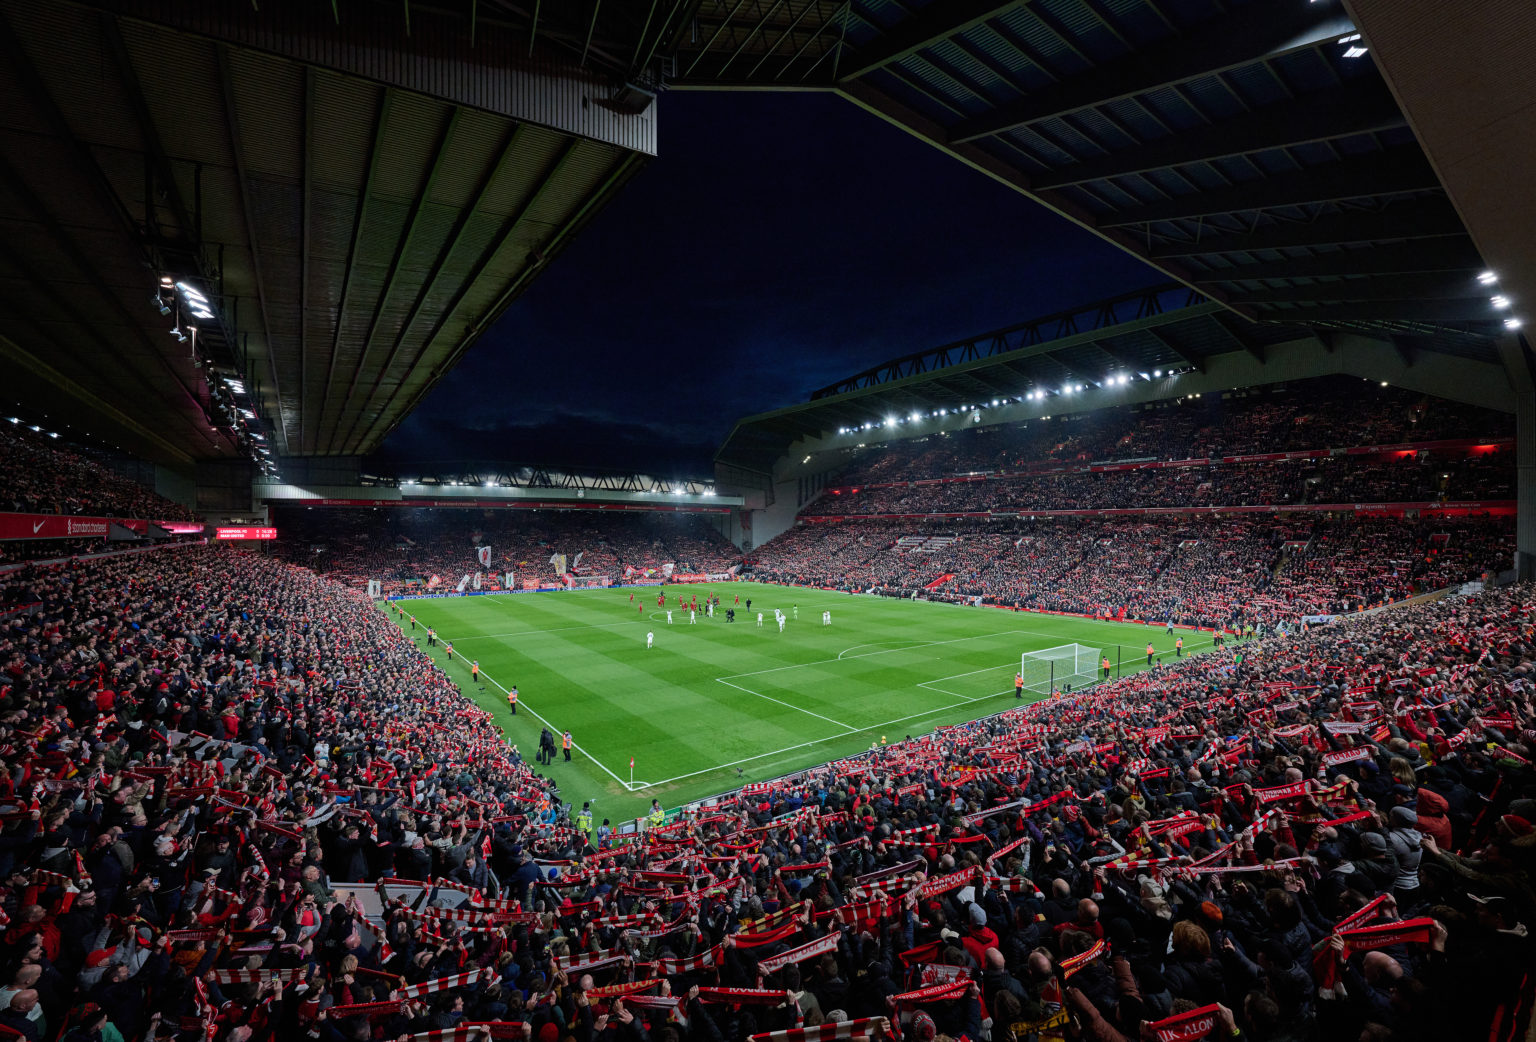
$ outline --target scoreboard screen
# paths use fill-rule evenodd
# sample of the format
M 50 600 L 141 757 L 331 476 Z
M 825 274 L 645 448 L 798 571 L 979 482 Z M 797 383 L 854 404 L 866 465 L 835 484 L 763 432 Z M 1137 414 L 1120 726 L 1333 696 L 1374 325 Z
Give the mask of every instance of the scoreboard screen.
M 273 527 L 218 527 L 216 531 L 215 539 L 220 540 L 273 540 L 277 538 L 277 529 Z

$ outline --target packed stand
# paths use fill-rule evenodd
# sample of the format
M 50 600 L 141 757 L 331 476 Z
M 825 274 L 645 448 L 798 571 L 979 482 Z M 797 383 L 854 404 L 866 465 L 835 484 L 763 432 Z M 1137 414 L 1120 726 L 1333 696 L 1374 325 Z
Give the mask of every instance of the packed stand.
M 833 488 L 802 510 L 802 516 L 908 515 L 945 513 L 1232 506 L 1504 500 L 1514 496 L 1513 452 L 1489 455 L 1429 456 L 1408 460 L 1368 457 L 1152 468 L 1014 475 L 906 486 Z
M 73 451 L 18 424 L 0 424 L 0 511 L 163 520 L 194 520 L 194 514 L 188 508 L 155 493 L 152 489 L 122 477 L 82 451 Z
M 276 550 L 284 557 L 354 586 L 372 579 L 382 580 L 385 594 L 444 584 L 451 588 L 465 575 L 481 571 L 484 588 L 501 588 L 506 572 L 513 572 L 515 582 L 559 579 L 552 558 L 564 554 L 567 573 L 576 576 L 606 576 L 618 584 L 628 571 L 659 571 L 669 563 L 682 572 L 723 573 L 740 561 L 740 554 L 704 516 L 692 514 L 499 509 L 392 507 L 372 509 L 344 508 L 283 508 L 273 515 L 281 537 Z M 492 566 L 483 567 L 476 550 L 490 545 Z
M 558 797 L 396 627 L 345 588 L 273 559 L 201 548 L 149 567 L 129 558 L 9 578 L 0 597 L 37 606 L 6 621 L 0 731 L 8 768 L 0 848 L 7 977 L 0 1023 L 26 1039 L 289 1040 L 536 1038 L 543 1042 L 804 1042 L 833 1038 L 1097 1039 L 1244 1037 L 1261 1040 L 1519 1038 L 1529 1019 L 1536 869 L 1536 592 L 1527 586 L 1378 613 L 1219 651 L 743 790 L 669 823 L 658 809 L 640 836 L 558 810 Z
M 1328 377 L 1294 383 L 1079 413 L 1066 412 L 1021 423 L 996 424 L 830 453 L 824 459 L 837 470 L 832 486 L 849 486 L 1012 471 L 1045 462 L 1082 463 L 1116 460 L 1181 460 L 1261 453 L 1461 439 L 1495 440 L 1513 436 L 1512 418 L 1507 414 L 1345 377 Z
M 1512 546 L 1512 526 L 1507 519 L 1472 518 L 1315 520 L 1126 517 L 1110 519 L 1056 518 L 937 521 L 868 520 L 802 523 L 753 551 L 748 562 L 753 578 L 859 592 L 983 603 L 1015 608 L 1217 627 L 1294 624 L 1303 616 L 1345 613 L 1494 574 L 1507 566 Z M 957 537 L 937 550 L 904 548 L 901 540 L 919 535 Z

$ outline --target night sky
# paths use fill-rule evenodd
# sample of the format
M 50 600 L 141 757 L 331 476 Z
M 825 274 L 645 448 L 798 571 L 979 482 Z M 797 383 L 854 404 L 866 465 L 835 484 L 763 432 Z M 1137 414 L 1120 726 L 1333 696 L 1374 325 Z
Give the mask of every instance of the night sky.
M 660 154 L 601 212 L 388 440 L 382 454 L 395 462 L 478 459 L 567 466 L 632 468 L 665 477 L 709 476 L 714 452 L 739 417 L 805 401 L 813 389 L 889 358 L 1165 280 L 1158 272 L 839 97 L 822 94 L 715 94 L 675 92 L 660 97 Z

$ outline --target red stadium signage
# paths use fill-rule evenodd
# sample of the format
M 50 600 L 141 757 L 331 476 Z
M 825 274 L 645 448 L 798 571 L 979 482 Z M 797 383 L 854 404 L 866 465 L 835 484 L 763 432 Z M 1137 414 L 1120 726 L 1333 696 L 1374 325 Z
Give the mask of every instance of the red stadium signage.
M 214 536 L 218 540 L 273 540 L 277 538 L 277 529 L 273 527 L 218 527 Z
M 166 521 L 153 521 L 137 519 L 21 513 L 0 513 L 0 540 L 30 540 L 76 538 L 106 538 L 114 525 L 142 536 L 152 524 L 174 534 L 194 534 L 203 532 L 203 525 L 198 522 Z

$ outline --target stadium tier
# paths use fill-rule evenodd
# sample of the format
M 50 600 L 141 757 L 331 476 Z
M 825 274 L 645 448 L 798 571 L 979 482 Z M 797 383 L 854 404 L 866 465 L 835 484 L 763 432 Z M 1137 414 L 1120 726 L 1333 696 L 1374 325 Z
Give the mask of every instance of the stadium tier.
M 382 511 L 330 508 L 279 508 L 272 516 L 281 536 L 275 548 L 288 559 L 358 586 L 377 579 L 386 594 L 453 588 L 466 575 L 481 574 L 479 589 L 503 589 L 509 572 L 517 589 L 524 583 L 549 585 L 565 578 L 594 577 L 616 585 L 637 574 L 643 577 L 673 573 L 720 574 L 739 564 L 742 554 L 701 516 L 682 514 L 657 516 L 579 512 L 407 508 Z M 483 560 L 479 550 L 490 547 Z
M 1536 1042 L 1536 246 L 1531 0 L 678 0 L 674 3 L 0 0 L 0 923 L 1 1042 Z
M 80 450 L 65 447 L 17 422 L 0 422 L 0 509 L 24 513 L 180 520 L 192 520 L 195 515 L 187 507 L 159 495 L 138 482 L 123 478 Z
M 1303 617 L 1349 612 L 1486 576 L 1507 562 L 1512 528 L 1507 519 L 1454 518 L 1417 521 L 1343 518 L 1322 521 L 1203 518 L 1059 518 L 983 521 L 866 519 L 800 525 L 751 553 L 748 574 L 757 579 L 895 596 L 983 603 L 1015 608 L 1217 627 L 1294 623 Z
M 656 810 L 643 833 L 618 831 L 555 788 L 562 761 L 528 764 L 427 653 L 353 590 L 297 566 L 242 551 L 199 548 L 27 570 L 3 579 L 7 790 L 1 837 L 10 1002 L 0 1021 L 26 1038 L 90 1038 L 105 1019 L 126 1036 L 301 1037 L 373 1026 L 389 1038 L 516 1022 L 540 1037 L 602 1035 L 604 1016 L 684 1039 L 908 1022 L 957 1037 L 1068 1015 L 1102 1038 L 1132 1037 L 1201 1009 L 1257 1038 L 1482 1037 L 1517 1001 L 1532 904 L 1532 644 L 1536 591 L 1526 585 L 1358 616 L 1305 634 L 1255 640 L 867 752 L 778 781 L 761 781 L 677 815 Z M 615 589 L 553 597 L 623 597 Z
M 1046 462 L 1083 463 L 1111 460 L 1218 460 L 1223 457 L 1311 450 L 1448 441 L 1475 443 L 1507 441 L 1513 433 L 1510 415 L 1356 379 L 1329 377 L 1221 395 L 1188 396 L 1131 407 L 1070 411 L 1070 401 L 1062 401 L 1062 415 L 1028 423 L 965 429 L 936 438 L 915 439 L 847 451 L 829 483 L 830 488 L 927 479 L 964 474 L 1003 473 Z

